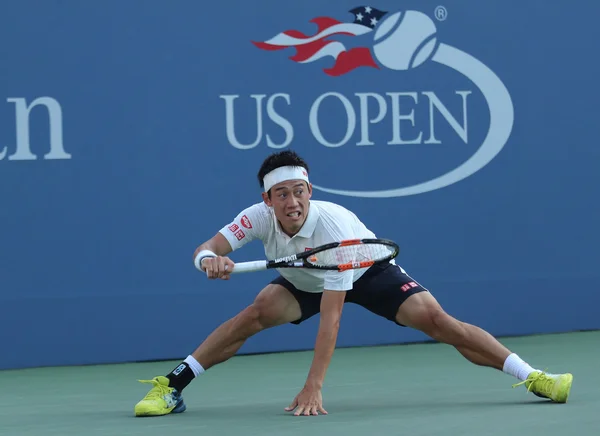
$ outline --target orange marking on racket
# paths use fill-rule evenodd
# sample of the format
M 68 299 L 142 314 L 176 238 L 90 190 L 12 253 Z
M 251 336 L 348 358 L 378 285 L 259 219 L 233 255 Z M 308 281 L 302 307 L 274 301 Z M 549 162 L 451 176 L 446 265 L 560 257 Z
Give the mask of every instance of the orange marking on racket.
M 373 261 L 363 261 L 359 262 L 351 262 L 339 265 L 338 264 L 338 269 L 340 272 L 345 271 L 356 268 L 365 268 L 371 266 L 376 262 Z
M 361 243 L 361 240 L 359 239 L 354 239 L 350 240 L 347 240 L 341 241 L 339 246 L 345 246 L 352 245 L 356 245 Z

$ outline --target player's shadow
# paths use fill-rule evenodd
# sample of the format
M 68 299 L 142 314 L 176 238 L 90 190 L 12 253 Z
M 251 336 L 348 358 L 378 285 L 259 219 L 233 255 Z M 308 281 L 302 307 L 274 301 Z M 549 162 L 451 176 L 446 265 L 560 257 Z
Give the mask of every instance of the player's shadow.
M 449 397 L 442 399 L 437 398 L 414 400 L 407 401 L 403 399 L 383 399 L 376 401 L 371 400 L 366 403 L 361 402 L 360 399 L 349 399 L 336 401 L 334 405 L 330 405 L 330 409 L 346 413 L 353 413 L 368 410 L 378 410 L 383 411 L 390 410 L 404 412 L 413 416 L 420 414 L 424 416 L 430 416 L 431 413 L 439 412 L 441 413 L 457 409 L 480 410 L 511 407 L 522 407 L 525 405 L 557 405 L 549 400 L 538 398 L 531 398 L 518 400 L 502 399 L 501 400 L 495 399 L 484 400 L 474 399 L 458 399 Z
M 528 405 L 557 405 L 549 400 L 535 397 L 516 400 L 512 399 L 483 399 L 477 398 L 459 399 L 450 396 L 441 398 L 421 398 L 417 399 L 404 397 L 400 394 L 396 397 L 388 397 L 376 399 L 356 397 L 331 400 L 324 406 L 330 415 L 337 416 L 349 414 L 366 414 L 386 412 L 414 417 L 420 415 L 427 417 L 434 413 L 445 413 L 463 410 L 482 410 L 498 408 L 522 407 Z M 233 417 L 252 420 L 273 419 L 273 417 L 281 417 L 302 418 L 284 410 L 283 403 L 270 401 L 244 404 L 203 405 L 189 406 L 185 413 L 173 415 L 167 417 L 181 417 L 180 419 L 193 419 L 202 418 L 204 423 L 221 422 Z M 119 418 L 134 416 L 128 413 L 120 414 Z M 152 417 L 141 419 L 154 419 Z
M 387 399 L 362 401 L 360 397 L 350 399 L 336 400 L 325 406 L 330 415 L 337 416 L 341 414 L 353 414 L 373 411 L 406 414 L 413 417 L 419 414 L 427 417 L 434 413 L 441 413 L 458 410 L 480 410 L 511 407 L 522 407 L 526 405 L 555 405 L 555 403 L 545 399 L 499 400 L 458 400 L 454 398 L 440 399 L 430 399 L 415 401 L 406 401 L 402 399 Z M 280 403 L 264 403 L 254 404 L 250 403 L 246 405 L 224 406 L 207 406 L 189 407 L 183 415 L 197 418 L 201 417 L 206 421 L 218 421 L 232 417 L 256 420 L 263 418 L 283 417 L 300 418 L 291 412 L 284 411 Z

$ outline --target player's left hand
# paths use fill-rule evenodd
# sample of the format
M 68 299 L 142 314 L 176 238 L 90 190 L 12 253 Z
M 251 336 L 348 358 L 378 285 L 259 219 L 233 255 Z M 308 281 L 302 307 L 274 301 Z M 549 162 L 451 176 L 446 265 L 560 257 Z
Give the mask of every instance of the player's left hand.
M 308 387 L 306 385 L 299 394 L 294 399 L 290 406 L 286 407 L 285 411 L 295 411 L 294 415 L 298 416 L 302 415 L 306 416 L 322 414 L 327 414 L 327 411 L 323 408 L 322 403 L 323 403 L 321 389 Z

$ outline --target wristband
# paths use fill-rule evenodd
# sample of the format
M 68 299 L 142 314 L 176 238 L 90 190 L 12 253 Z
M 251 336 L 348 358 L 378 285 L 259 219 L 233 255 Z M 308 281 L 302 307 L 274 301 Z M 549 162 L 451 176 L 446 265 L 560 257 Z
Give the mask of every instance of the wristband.
M 196 256 L 194 260 L 195 265 L 198 270 L 203 271 L 201 265 L 202 260 L 207 257 L 217 257 L 217 255 L 216 254 L 209 250 L 201 250 Z

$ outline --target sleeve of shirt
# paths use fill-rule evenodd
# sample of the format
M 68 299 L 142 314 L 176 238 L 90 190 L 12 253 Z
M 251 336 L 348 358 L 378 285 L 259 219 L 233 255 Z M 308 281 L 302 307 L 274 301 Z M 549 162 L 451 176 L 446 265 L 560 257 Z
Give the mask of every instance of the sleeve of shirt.
M 237 250 L 246 244 L 256 239 L 265 241 L 268 230 L 269 221 L 269 214 L 264 204 L 258 203 L 243 210 L 229 223 L 218 231 L 227 239 L 231 246 L 233 251 Z

